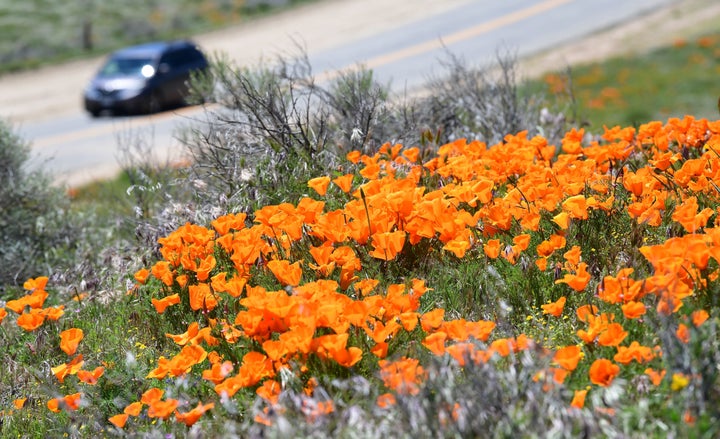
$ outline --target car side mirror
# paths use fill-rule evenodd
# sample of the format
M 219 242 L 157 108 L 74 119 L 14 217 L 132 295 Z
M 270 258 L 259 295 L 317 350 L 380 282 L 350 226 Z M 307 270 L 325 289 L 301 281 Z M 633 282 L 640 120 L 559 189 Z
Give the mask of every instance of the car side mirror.
M 165 63 L 161 63 L 158 67 L 158 73 L 163 74 L 165 74 L 169 72 L 170 71 L 170 67 L 169 64 Z

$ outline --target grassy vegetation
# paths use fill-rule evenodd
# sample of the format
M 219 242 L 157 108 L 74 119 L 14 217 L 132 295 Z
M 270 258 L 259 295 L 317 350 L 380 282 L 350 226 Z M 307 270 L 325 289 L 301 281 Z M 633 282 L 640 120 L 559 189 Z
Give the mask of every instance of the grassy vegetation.
M 549 73 L 541 80 L 526 85 L 535 92 L 542 90 L 557 98 L 557 105 L 567 107 L 571 99 L 577 100 L 580 120 L 593 131 L 600 131 L 604 125 L 637 126 L 650 120 L 660 120 L 692 114 L 698 117 L 713 118 L 718 117 L 720 93 L 717 86 L 717 78 L 720 73 L 720 34 L 712 33 L 693 40 L 677 40 L 673 46 L 660 48 L 643 55 L 613 58 L 606 61 L 572 68 L 570 77 L 564 72 Z
M 501 75 L 452 65 L 453 88 L 436 81 L 421 101 L 389 103 L 390 95 L 367 71 L 345 75 L 323 89 L 304 75 L 308 67 L 302 59 L 247 71 L 218 61 L 210 78 L 217 87 L 195 84 L 207 101 L 217 103 L 203 128 L 186 134 L 184 143 L 193 160 L 184 167 L 167 168 L 147 161 L 141 144 L 128 146 L 123 179 L 78 189 L 63 216 L 50 223 L 35 207 L 69 202 L 53 189 L 37 190 L 38 176 L 22 173 L 26 148 L 7 126 L 0 137 L 0 152 L 13 158 L 0 203 L 18 208 L 0 211 L 0 220 L 33 227 L 7 230 L 2 248 L 4 288 L 0 296 L 0 348 L 7 354 L 0 368 L 0 435 L 4 437 L 68 436 L 235 437 L 715 437 L 720 433 L 719 220 L 720 123 L 688 117 L 602 130 L 574 125 L 572 107 L 557 115 L 541 109 L 560 109 L 514 83 L 512 60 L 499 59 Z M 51 239 L 53 252 L 22 252 L 28 229 L 36 246 Z

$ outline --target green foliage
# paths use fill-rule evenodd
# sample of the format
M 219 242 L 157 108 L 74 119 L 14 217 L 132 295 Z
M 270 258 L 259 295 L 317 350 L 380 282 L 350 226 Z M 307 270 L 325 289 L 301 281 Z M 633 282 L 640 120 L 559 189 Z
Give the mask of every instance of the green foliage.
M 716 89 L 716 74 L 720 65 L 716 51 L 720 34 L 713 33 L 690 40 L 679 40 L 672 46 L 659 48 L 648 53 L 635 56 L 618 57 L 600 62 L 574 67 L 569 72 L 556 72 L 545 75 L 544 80 L 532 81 L 525 86 L 530 90 L 545 91 L 556 97 L 558 107 L 563 107 L 576 102 L 580 111 L 575 118 L 580 123 L 585 123 L 594 131 L 600 131 L 603 126 L 637 126 L 650 120 L 659 120 L 691 114 L 699 118 L 715 119 L 718 115 L 718 93 L 708 91 Z
M 29 277 L 42 274 L 53 260 L 53 254 L 73 247 L 78 237 L 78 231 L 68 219 L 69 202 L 63 192 L 50 184 L 51 178 L 40 168 L 31 169 L 31 155 L 29 145 L 16 134 L 6 122 L 0 120 L 0 239 L 3 244 L 0 248 L 0 285 L 11 284 L 20 284 Z

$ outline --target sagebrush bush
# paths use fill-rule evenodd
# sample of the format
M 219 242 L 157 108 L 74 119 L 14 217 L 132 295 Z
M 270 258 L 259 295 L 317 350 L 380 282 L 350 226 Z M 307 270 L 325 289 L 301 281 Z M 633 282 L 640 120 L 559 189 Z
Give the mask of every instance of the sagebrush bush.
M 40 167 L 31 169 L 31 154 L 29 145 L 13 131 L 12 127 L 5 121 L 0 121 L 0 243 L 0 285 L 11 284 L 19 285 L 28 277 L 38 275 L 48 270 L 53 262 L 53 255 L 65 249 L 71 249 L 76 245 L 80 232 L 68 219 L 69 201 L 62 190 L 51 185 L 52 177 Z

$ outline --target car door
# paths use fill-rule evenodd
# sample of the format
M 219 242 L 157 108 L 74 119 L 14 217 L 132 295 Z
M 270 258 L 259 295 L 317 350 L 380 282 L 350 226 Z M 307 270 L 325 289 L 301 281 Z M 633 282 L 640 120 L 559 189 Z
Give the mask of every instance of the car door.
M 184 47 L 168 53 L 162 57 L 159 67 L 160 72 L 164 75 L 164 82 L 166 89 L 165 94 L 167 98 L 167 103 L 180 105 L 184 103 L 185 98 L 188 93 L 188 82 L 190 79 L 192 71 L 207 68 L 207 62 L 203 54 L 193 47 Z
M 165 105 L 176 105 L 182 103 L 185 93 L 185 81 L 189 78 L 184 65 L 182 50 L 172 50 L 163 55 L 158 66 L 158 81 L 163 99 Z

